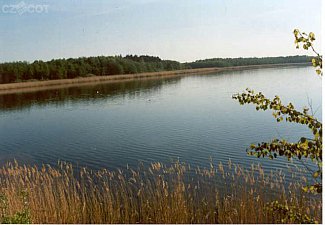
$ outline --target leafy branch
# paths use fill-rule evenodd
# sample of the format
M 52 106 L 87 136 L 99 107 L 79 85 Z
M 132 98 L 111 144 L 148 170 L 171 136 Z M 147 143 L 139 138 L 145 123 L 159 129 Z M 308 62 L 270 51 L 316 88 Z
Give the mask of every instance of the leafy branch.
M 322 193 L 322 123 L 314 117 L 314 112 L 309 101 L 311 111 L 311 115 L 309 112 L 309 108 L 304 108 L 302 112 L 295 109 L 292 103 L 286 104 L 288 105 L 283 104 L 279 96 L 275 96 L 272 100 L 265 97 L 261 92 L 257 93 L 247 88 L 245 92 L 233 95 L 233 99 L 237 100 L 241 105 L 248 104 L 252 104 L 256 105 L 256 110 L 273 110 L 273 115 L 276 119 L 278 123 L 285 120 L 287 122 L 301 124 L 307 126 L 311 132 L 313 138 L 302 137 L 296 142 L 290 142 L 284 139 L 274 139 L 269 142 L 263 142 L 256 144 L 251 144 L 250 148 L 247 151 L 249 155 L 253 155 L 257 157 L 267 157 L 271 159 L 277 158 L 278 156 L 285 157 L 289 160 L 296 158 L 306 166 L 302 160 L 302 158 L 309 159 L 317 164 L 318 170 L 314 171 L 307 167 L 306 167 L 314 179 L 314 184 L 303 187 L 303 191 L 317 194 Z M 281 222 L 288 223 L 318 223 L 306 215 L 297 212 L 297 210 L 286 205 L 281 204 L 277 201 L 272 201 L 267 208 L 270 212 L 275 213 L 281 217 Z M 312 60 L 312 64 L 316 69 L 316 73 L 322 77 L 322 55 L 315 50 L 313 43 L 316 40 L 313 32 L 307 33 L 295 29 L 294 32 L 296 48 L 299 48 L 301 43 L 305 50 L 311 49 L 316 55 Z
M 271 212 L 275 214 L 279 217 L 281 218 L 281 223 L 293 223 L 297 224 L 298 223 L 307 224 L 311 224 L 318 223 L 318 221 L 313 220 L 313 219 L 306 215 L 299 212 L 298 211 L 296 208 L 290 207 L 287 205 L 280 204 L 278 201 L 273 201 L 268 205 L 267 209 Z
M 303 47 L 306 51 L 307 50 L 310 48 L 316 55 L 316 57 L 312 59 L 312 63 L 313 65 L 316 69 L 316 73 L 321 76 L 323 75 L 322 70 L 322 55 L 316 51 L 313 45 L 313 43 L 316 39 L 314 34 L 315 33 L 311 32 L 308 34 L 304 32 L 300 32 L 298 29 L 294 29 L 293 34 L 294 32 L 296 48 L 298 49 L 300 46 L 301 43 Z
M 247 88 L 245 93 L 233 95 L 233 99 L 238 100 L 241 105 L 246 104 L 256 104 L 256 110 L 266 110 L 268 109 L 273 110 L 273 115 L 278 122 L 284 121 L 301 124 L 307 126 L 310 130 L 314 138 L 301 137 L 298 142 L 289 142 L 284 139 L 274 139 L 269 142 L 263 142 L 256 144 L 252 144 L 248 152 L 249 155 L 253 155 L 257 157 L 267 157 L 271 159 L 277 158 L 279 156 L 283 156 L 290 160 L 295 157 L 300 160 L 303 158 L 309 158 L 317 164 L 318 170 L 313 172 L 313 176 L 317 182 L 312 186 L 310 186 L 309 191 L 320 193 L 322 191 L 320 183 L 322 172 L 322 123 L 310 114 L 308 113 L 309 109 L 304 107 L 303 112 L 296 110 L 292 103 L 284 105 L 278 95 L 276 96 L 272 100 L 265 97 L 261 92 L 257 93 Z

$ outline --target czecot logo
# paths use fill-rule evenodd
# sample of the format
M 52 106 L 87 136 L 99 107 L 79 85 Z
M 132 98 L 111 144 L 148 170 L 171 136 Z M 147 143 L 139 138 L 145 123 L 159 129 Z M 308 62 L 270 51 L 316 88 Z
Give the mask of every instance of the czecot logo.
M 15 14 L 23 15 L 25 13 L 47 13 L 48 11 L 48 5 L 36 4 L 27 4 L 23 1 L 17 4 L 3 5 L 2 8 L 2 13 Z

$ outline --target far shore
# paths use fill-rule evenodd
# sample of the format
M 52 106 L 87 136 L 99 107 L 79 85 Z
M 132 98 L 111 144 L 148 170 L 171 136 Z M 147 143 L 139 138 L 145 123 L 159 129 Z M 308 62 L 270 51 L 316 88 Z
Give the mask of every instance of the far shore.
M 253 69 L 266 68 L 281 67 L 300 66 L 307 66 L 311 63 L 287 63 L 285 64 L 273 64 L 251 65 L 245 66 L 223 67 L 204 68 L 167 71 L 145 73 L 131 74 L 126 74 L 103 76 L 98 76 L 80 77 L 72 79 L 49 80 L 39 81 L 15 82 L 17 83 L 0 84 L 0 94 L 9 94 L 23 92 L 27 92 L 43 90 L 77 86 L 100 83 L 111 83 L 127 81 L 135 80 L 139 79 L 171 77 L 198 74 L 205 74 L 224 71 L 237 70 Z

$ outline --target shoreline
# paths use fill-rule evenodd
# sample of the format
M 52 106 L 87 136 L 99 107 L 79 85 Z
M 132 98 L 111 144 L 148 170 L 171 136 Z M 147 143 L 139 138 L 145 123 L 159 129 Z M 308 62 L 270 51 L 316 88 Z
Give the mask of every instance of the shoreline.
M 71 79 L 47 80 L 43 81 L 30 81 L 4 84 L 0 84 L 0 94 L 10 94 L 22 92 L 27 92 L 43 90 L 78 86 L 94 84 L 99 83 L 111 83 L 129 81 L 141 79 L 156 78 L 160 78 L 182 76 L 198 74 L 207 74 L 216 72 L 229 71 L 242 70 L 253 69 L 270 68 L 279 67 L 302 66 L 307 66 L 311 63 L 287 63 L 285 64 L 270 64 L 252 65 L 244 66 L 222 67 L 203 68 L 193 69 L 176 70 L 172 71 L 150 72 L 134 74 L 125 74 L 102 76 L 80 77 L 75 78 Z

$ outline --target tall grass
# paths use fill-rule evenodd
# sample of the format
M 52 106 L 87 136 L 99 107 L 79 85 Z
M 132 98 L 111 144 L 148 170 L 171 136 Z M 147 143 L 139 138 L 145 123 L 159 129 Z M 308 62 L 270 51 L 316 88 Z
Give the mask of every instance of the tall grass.
M 7 222 L 8 218 L 25 217 L 33 223 L 281 223 L 281 216 L 266 210 L 267 203 L 273 200 L 295 207 L 300 213 L 307 214 L 321 223 L 321 198 L 315 198 L 300 191 L 304 181 L 297 178 L 292 172 L 293 182 L 286 182 L 284 174 L 280 172 L 265 174 L 264 170 L 258 165 L 253 165 L 247 170 L 230 162 L 226 165 L 220 164 L 216 166 L 212 164 L 207 169 L 193 168 L 189 165 L 177 162 L 168 166 L 160 163 L 154 163 L 147 167 L 140 164 L 136 169 L 127 168 L 123 170 L 111 171 L 104 170 L 94 171 L 84 169 L 74 169 L 72 165 L 67 163 L 61 163 L 55 168 L 47 165 L 40 168 L 33 166 L 19 165 L 15 162 L 7 164 L 0 169 L 0 211 L 1 215 L 0 222 Z

